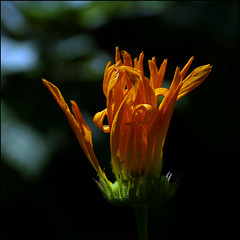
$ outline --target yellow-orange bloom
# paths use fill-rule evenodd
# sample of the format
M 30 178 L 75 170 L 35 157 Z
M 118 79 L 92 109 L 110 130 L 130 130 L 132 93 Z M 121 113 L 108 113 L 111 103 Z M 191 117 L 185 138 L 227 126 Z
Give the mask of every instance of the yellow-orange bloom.
M 135 58 L 133 62 L 130 55 L 126 51 L 122 51 L 123 62 L 120 57 L 119 49 L 116 48 L 115 64 L 108 63 L 105 70 L 103 84 L 103 92 L 106 98 L 106 109 L 96 114 L 93 120 L 96 126 L 106 133 L 110 133 L 111 159 L 112 166 L 118 182 L 125 182 L 134 181 L 131 179 L 159 179 L 161 175 L 163 150 L 164 143 L 173 111 L 176 101 L 191 91 L 205 80 L 212 68 L 209 64 L 196 68 L 185 78 L 186 74 L 193 60 L 192 56 L 181 71 L 177 66 L 170 88 L 162 88 L 163 81 L 167 64 L 166 58 L 158 70 L 155 57 L 148 61 L 150 73 L 150 79 L 144 76 L 143 63 L 144 53 L 140 54 L 139 59 Z M 101 179 L 99 185 L 102 190 L 107 198 L 114 198 L 117 196 L 106 196 L 109 194 L 117 195 L 114 188 L 118 188 L 109 181 L 100 167 L 93 150 L 91 131 L 85 123 L 77 105 L 74 101 L 71 101 L 73 115 L 70 111 L 69 108 L 57 87 L 51 83 L 43 79 L 44 83 L 66 115 L 84 152 Z M 160 95 L 164 98 L 158 106 L 158 99 Z M 106 116 L 109 125 L 102 124 Z M 113 189 L 110 193 L 106 192 L 105 187 Z

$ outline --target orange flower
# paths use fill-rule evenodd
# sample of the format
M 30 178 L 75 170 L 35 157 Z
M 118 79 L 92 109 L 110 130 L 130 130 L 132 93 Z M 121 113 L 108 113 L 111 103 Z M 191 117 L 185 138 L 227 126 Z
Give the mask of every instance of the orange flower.
M 105 132 L 110 132 L 111 154 L 113 167 L 117 177 L 127 179 L 130 177 L 138 177 L 143 176 L 149 178 L 158 178 L 161 172 L 162 160 L 162 150 L 175 103 L 178 100 L 203 82 L 211 70 L 211 66 L 207 65 L 195 69 L 188 77 L 184 78 L 194 58 L 192 57 L 181 72 L 177 67 L 174 78 L 169 90 L 165 88 L 161 88 L 167 64 L 166 58 L 158 71 L 156 64 L 156 59 L 149 60 L 150 80 L 144 76 L 143 67 L 143 53 L 140 54 L 139 60 L 134 59 L 134 66 L 132 66 L 132 61 L 131 57 L 126 51 L 122 51 L 123 63 L 120 58 L 119 50 L 116 47 L 116 56 L 115 65 L 110 66 L 110 61 L 107 65 L 105 72 L 103 83 L 103 91 L 106 97 L 107 103 L 107 108 L 101 112 L 97 113 L 93 120 L 98 127 Z M 157 105 L 159 95 L 164 96 L 163 100 L 159 106 Z M 108 119 L 108 125 L 103 126 L 103 120 L 106 115 Z
M 119 49 L 116 48 L 115 64 L 108 63 L 105 70 L 103 84 L 103 92 L 106 98 L 106 109 L 100 112 L 95 115 L 93 121 L 100 129 L 106 133 L 110 133 L 111 157 L 111 163 L 117 179 L 114 185 L 107 179 L 98 162 L 93 150 L 91 131 L 85 123 L 78 107 L 74 101 L 71 101 L 73 115 L 57 87 L 42 78 L 42 80 L 66 115 L 69 122 L 83 150 L 94 168 L 97 172 L 100 178 L 99 186 L 106 198 L 113 201 L 124 196 L 129 199 L 129 191 L 123 190 L 136 179 L 141 179 L 140 184 L 142 187 L 144 181 L 161 179 L 163 148 L 170 121 L 176 101 L 191 91 L 203 82 L 210 72 L 212 67 L 208 64 L 194 69 L 185 79 L 185 76 L 193 60 L 192 56 L 182 71 L 177 66 L 173 80 L 169 89 L 161 87 L 164 77 L 167 64 L 166 58 L 158 70 L 155 57 L 148 61 L 150 72 L 150 79 L 144 76 L 143 65 L 144 53 L 140 54 L 139 59 L 135 58 L 133 65 L 131 57 L 126 51 L 122 51 L 123 63 L 120 57 Z M 164 97 L 158 107 L 158 99 L 160 95 Z M 108 125 L 103 125 L 104 118 L 107 117 Z M 169 182 L 170 178 L 167 175 L 164 179 Z M 127 183 L 123 186 L 119 184 Z M 125 191 L 125 196 L 121 191 Z

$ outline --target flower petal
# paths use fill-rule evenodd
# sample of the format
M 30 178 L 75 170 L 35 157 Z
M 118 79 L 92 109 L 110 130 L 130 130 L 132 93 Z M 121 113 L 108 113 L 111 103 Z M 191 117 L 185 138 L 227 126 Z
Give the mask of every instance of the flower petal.
M 188 62 L 184 67 L 181 72 L 182 78 L 182 80 L 185 76 L 191 64 L 194 59 L 193 55 L 189 60 Z
M 124 123 L 131 121 L 132 117 L 132 112 L 131 105 L 132 107 L 133 90 L 131 89 L 127 94 L 121 104 L 113 120 L 110 137 L 111 152 L 113 169 L 115 170 L 116 176 L 122 176 L 122 165 L 124 161 L 121 155 L 122 151 L 118 150 L 121 149 L 125 149 L 123 145 L 127 143 L 130 144 L 131 137 L 128 142 L 125 141 L 128 136 L 132 136 L 129 131 L 131 128 Z M 130 161 L 130 156 L 129 159 Z
M 164 59 L 164 60 L 159 70 L 158 74 L 158 78 L 156 86 L 156 88 L 160 88 L 162 85 L 164 79 L 167 63 L 167 59 Z
M 166 88 L 158 88 L 156 89 L 155 90 L 155 95 L 158 96 L 160 95 L 164 97 L 167 93 L 169 90 Z
M 127 66 L 132 67 L 132 59 L 130 54 L 124 50 L 120 53 L 122 53 L 123 61 L 124 65 Z
M 178 95 L 177 100 L 178 100 L 185 95 L 201 84 L 206 78 L 211 71 L 212 65 L 211 67 L 209 63 L 208 65 L 201 66 L 193 70 L 183 81 L 183 85 L 180 90 Z
M 168 129 L 175 104 L 178 93 L 182 85 L 181 78 L 181 74 L 179 68 L 176 68 L 175 75 L 172 83 L 169 90 L 160 105 L 159 110 L 151 126 L 150 130 L 148 134 L 148 146 L 153 146 L 153 148 L 148 147 L 147 152 L 147 159 L 151 159 L 151 161 L 148 161 L 146 165 L 145 176 L 148 176 L 148 174 L 152 177 L 158 177 L 161 171 L 162 161 L 162 150 L 165 140 Z
M 118 67 L 116 67 L 113 73 L 115 75 L 112 75 L 110 80 L 109 81 L 107 92 L 107 109 L 108 123 L 111 130 L 111 128 L 113 119 L 124 97 L 124 93 L 122 87 L 122 83 L 123 73 L 119 72 Z
M 110 77 L 110 75 L 113 71 L 114 69 L 114 65 L 113 67 L 112 65 L 110 69 L 111 62 L 112 61 L 109 61 L 106 66 L 104 74 L 103 84 L 102 86 L 104 95 L 107 97 L 107 90 Z
M 117 62 L 121 60 L 120 55 L 119 49 L 117 46 L 115 49 L 115 64 L 117 64 Z
M 99 127 L 99 129 L 106 133 L 109 133 L 110 132 L 110 128 L 109 125 L 103 125 L 103 121 L 105 117 L 107 114 L 107 109 L 104 109 L 103 111 L 96 113 L 93 119 L 94 124 L 98 127 Z
M 85 153 L 89 160 L 92 165 L 103 180 L 105 180 L 106 183 L 110 184 L 109 180 L 107 179 L 105 174 L 102 170 L 95 155 L 93 148 L 92 139 L 92 133 L 90 129 L 86 124 L 79 109 L 77 104 L 73 101 L 71 99 L 70 103 L 71 101 L 72 110 L 77 120 L 80 129 L 81 135 L 84 139 L 84 141 L 88 151 Z M 81 146 L 84 145 L 83 143 Z
M 125 123 L 125 124 L 134 126 L 138 127 L 148 123 L 152 120 L 156 113 L 156 111 L 151 105 L 147 104 L 140 104 L 135 107 L 134 106 L 133 113 L 133 121 Z
M 125 123 L 130 122 L 132 119 L 132 114 L 129 115 L 131 116 L 129 119 L 127 114 L 123 114 L 126 113 L 132 104 L 133 90 L 131 89 L 127 94 L 121 104 L 115 116 L 112 124 L 110 140 L 111 141 L 111 145 L 112 153 L 116 154 L 119 142 L 119 138 L 122 124 L 123 125 L 125 125 Z
M 168 106 L 169 102 L 173 96 L 177 89 L 179 92 L 179 86 L 183 84 L 181 81 L 181 75 L 180 70 L 177 66 L 175 73 L 174 78 L 169 89 L 169 90 L 161 103 L 159 107 L 159 111 L 162 111 L 164 113 L 166 107 Z
M 129 67 L 121 66 L 123 67 L 119 67 L 119 70 L 124 70 L 130 81 L 132 85 L 133 93 L 133 100 L 134 102 L 137 96 L 138 91 L 140 82 L 141 74 L 139 71 L 133 68 Z
M 156 109 L 157 109 L 157 99 L 154 91 L 152 87 L 150 86 L 149 79 L 142 75 L 139 93 L 140 98 L 140 102 L 142 103 L 146 103 L 151 105 L 152 106 Z
M 155 65 L 154 61 L 150 60 L 148 61 L 150 73 L 150 84 L 154 90 L 157 86 L 158 74 L 158 70 L 156 64 Z
M 136 69 L 140 70 L 142 73 L 143 74 L 144 74 L 143 63 L 144 58 L 144 54 L 142 51 L 139 57 L 139 61 L 138 59 L 136 66 Z
M 97 160 L 93 150 L 92 141 L 91 131 L 84 121 L 82 116 L 77 105 L 74 101 L 71 101 L 72 107 L 72 109 L 75 115 L 75 118 L 73 115 L 70 111 L 70 110 L 61 93 L 57 87 L 51 83 L 44 79 L 42 79 L 43 82 L 59 105 L 65 114 L 78 140 L 85 154 L 94 168 L 101 177 L 107 182 L 109 182 L 106 177 L 104 173 L 102 171 Z

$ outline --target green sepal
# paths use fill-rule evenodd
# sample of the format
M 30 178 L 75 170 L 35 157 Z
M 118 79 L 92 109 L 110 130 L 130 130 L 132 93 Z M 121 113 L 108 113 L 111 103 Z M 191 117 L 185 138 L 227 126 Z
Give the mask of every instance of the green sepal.
M 129 180 L 124 180 L 120 178 L 113 183 L 106 183 L 102 178 L 98 179 L 101 181 L 96 181 L 100 190 L 108 201 L 114 205 L 133 205 L 131 206 L 138 205 L 149 205 L 162 203 L 172 198 L 179 184 L 180 175 L 175 181 L 171 182 L 168 176 L 161 175 L 158 179 L 152 179 L 146 178 L 142 176 L 138 178 L 129 178 Z

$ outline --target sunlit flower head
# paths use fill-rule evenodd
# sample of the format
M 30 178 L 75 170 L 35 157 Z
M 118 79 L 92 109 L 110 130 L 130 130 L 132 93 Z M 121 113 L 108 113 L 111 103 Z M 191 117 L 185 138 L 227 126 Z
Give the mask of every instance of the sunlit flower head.
M 144 76 L 143 63 L 144 56 L 143 52 L 140 54 L 139 59 L 135 58 L 133 62 L 130 54 L 125 51 L 120 52 L 123 60 L 121 60 L 119 49 L 116 47 L 115 64 L 108 63 L 105 70 L 103 82 L 103 92 L 106 98 L 106 108 L 94 116 L 93 121 L 103 132 L 110 133 L 111 161 L 112 167 L 117 180 L 114 184 L 110 182 L 101 168 L 94 153 L 91 134 L 91 131 L 86 124 L 75 101 L 71 101 L 73 115 L 57 87 L 44 79 L 42 80 L 66 115 L 71 126 L 83 150 L 94 168 L 97 172 L 100 179 L 97 183 L 104 195 L 110 202 L 118 204 L 125 203 L 131 204 L 153 202 L 161 202 L 170 198 L 173 194 L 176 188 L 178 182 L 174 181 L 170 184 L 170 173 L 164 177 L 161 173 L 162 169 L 163 149 L 164 144 L 169 125 L 176 101 L 177 101 L 203 82 L 210 72 L 212 67 L 208 64 L 195 69 L 186 77 L 187 72 L 193 60 L 192 56 L 182 70 L 177 67 L 170 88 L 162 88 L 167 62 L 167 58 L 163 62 L 158 70 L 155 57 L 148 61 L 150 73 L 150 79 Z M 104 126 L 103 121 L 107 119 L 108 124 Z M 162 96 L 162 100 L 159 104 L 159 96 Z

